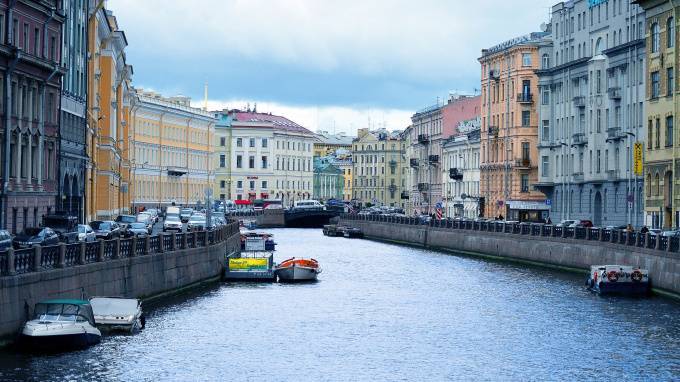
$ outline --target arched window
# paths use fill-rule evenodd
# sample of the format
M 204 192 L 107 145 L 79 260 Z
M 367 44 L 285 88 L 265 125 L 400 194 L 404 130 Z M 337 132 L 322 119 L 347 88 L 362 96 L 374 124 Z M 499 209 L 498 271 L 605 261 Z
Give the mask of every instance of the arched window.
M 595 49 L 595 55 L 598 55 L 602 53 L 602 39 L 600 38 L 598 38 L 596 42 Z
M 651 52 L 654 53 L 659 52 L 660 38 L 660 28 L 658 23 L 653 23 L 650 30 L 651 34 Z
M 655 185 L 655 194 L 653 195 L 658 196 L 660 193 L 660 185 L 659 176 L 658 172 L 655 176 L 654 187 Z
M 674 47 L 675 37 L 675 32 L 674 19 L 673 17 L 669 17 L 667 21 L 667 48 L 671 48 Z

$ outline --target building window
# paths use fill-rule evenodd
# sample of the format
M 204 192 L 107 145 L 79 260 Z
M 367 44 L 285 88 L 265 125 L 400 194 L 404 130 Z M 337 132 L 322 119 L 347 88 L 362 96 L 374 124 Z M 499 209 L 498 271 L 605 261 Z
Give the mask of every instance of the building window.
M 675 68 L 671 67 L 667 69 L 667 96 L 671 96 L 673 94 L 674 90 L 674 69 Z
M 236 160 L 236 167 L 238 168 L 242 168 L 242 157 L 241 155 L 237 155 Z
M 255 188 L 255 182 L 256 181 L 253 180 L 249 181 L 249 188 L 250 190 L 254 190 Z
M 220 146 L 224 147 L 225 145 L 226 147 L 226 138 L 224 137 L 220 137 Z
M 670 147 L 673 146 L 673 116 L 670 116 L 666 117 L 666 147 Z
M 530 66 L 532 65 L 531 60 L 531 53 L 523 53 L 522 56 L 522 65 L 525 66 Z
M 226 199 L 226 195 L 224 194 L 220 194 L 220 200 L 224 200 Z
M 542 123 L 542 129 L 541 127 L 542 133 L 542 140 L 547 141 L 550 139 L 549 126 L 549 120 L 543 120 Z
M 549 55 L 547 54 L 543 54 L 542 57 L 542 69 L 549 69 L 550 65 L 549 60 Z
M 675 32 L 674 19 L 675 18 L 671 17 L 667 19 L 667 48 L 671 48 L 674 47 L 675 37 Z
M 226 185 L 226 181 L 225 180 L 221 180 L 220 183 L 220 188 L 224 189 Z
M 267 187 L 268 185 L 267 181 L 262 181 L 261 184 L 262 189 L 266 189 L 265 190 L 269 187 Z
M 597 94 L 601 93 L 601 70 L 596 70 L 596 92 Z
M 268 167 L 268 160 L 267 156 L 263 156 L 261 157 L 262 165 L 262 169 L 267 169 Z
M 548 105 L 549 103 L 549 92 L 548 90 L 544 90 L 542 93 L 542 105 Z
M 242 180 L 238 180 L 237 183 L 237 187 L 235 188 L 239 189 L 242 189 L 243 187 L 243 182 Z
M 522 125 L 523 127 L 527 127 L 530 126 L 530 111 L 528 110 L 523 110 L 522 113 Z
M 226 158 L 224 154 L 221 154 L 219 159 L 220 161 L 220 167 L 222 168 L 226 167 Z
M 262 148 L 267 148 L 268 146 L 268 142 L 267 138 L 262 138 Z
M 550 175 L 549 172 L 549 156 L 542 156 L 542 163 L 541 172 L 541 176 L 546 177 Z
M 249 156 L 249 167 L 250 169 L 254 169 L 255 167 L 255 157 L 253 156 Z
M 249 141 L 249 147 L 254 148 L 255 146 L 255 138 L 250 138 Z
M 651 53 L 655 53 L 659 52 L 660 38 L 660 28 L 658 23 L 653 23 L 650 30 L 651 34 Z
M 521 174 L 521 192 L 529 192 L 529 175 L 527 174 Z
M 653 134 L 652 136 L 653 128 L 653 123 L 651 119 L 649 121 L 648 119 L 647 143 L 647 147 L 648 149 L 652 149 L 652 142 Z
M 660 130 L 660 120 L 658 117 L 655 121 L 655 148 L 660 148 L 660 135 L 661 137 Z
M 243 146 L 242 139 L 243 138 L 237 138 L 236 141 L 236 145 L 237 147 L 241 147 Z

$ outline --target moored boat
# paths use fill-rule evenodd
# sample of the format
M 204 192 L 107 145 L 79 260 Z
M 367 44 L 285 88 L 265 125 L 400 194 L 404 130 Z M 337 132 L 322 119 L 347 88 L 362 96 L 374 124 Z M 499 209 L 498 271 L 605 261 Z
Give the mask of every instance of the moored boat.
M 21 346 L 27 350 L 50 351 L 59 351 L 84 348 L 99 343 L 101 339 L 101 333 L 96 327 L 92 308 L 89 301 L 73 299 L 55 299 L 41 302 L 35 305 L 33 318 L 23 326 L 19 341 Z
M 247 233 L 241 233 L 241 251 L 275 251 L 276 244 L 273 239 L 271 234 L 252 232 Z
M 640 295 L 644 295 L 648 293 L 650 288 L 648 273 L 647 269 L 642 269 L 630 266 L 616 265 L 596 265 L 591 266 L 590 273 L 586 282 L 588 289 L 600 294 Z
M 344 227 L 343 234 L 344 238 L 363 238 L 364 236 L 363 232 L 359 228 L 353 227 Z
M 104 331 L 111 332 L 115 331 L 129 333 L 134 333 L 144 328 L 145 324 L 145 320 L 140 301 L 136 299 L 132 299 L 109 297 L 95 297 L 90 299 L 90 303 L 92 307 L 95 321 L 97 327 Z
M 275 267 L 275 272 L 280 282 L 312 281 L 317 281 L 317 275 L 322 272 L 317 260 L 313 259 L 291 258 L 282 262 Z

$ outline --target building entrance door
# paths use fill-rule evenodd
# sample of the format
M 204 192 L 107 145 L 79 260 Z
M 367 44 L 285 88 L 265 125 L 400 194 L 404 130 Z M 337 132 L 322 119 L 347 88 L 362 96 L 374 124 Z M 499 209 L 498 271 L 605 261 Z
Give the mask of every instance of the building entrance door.
M 593 221 L 593 225 L 598 227 L 602 225 L 602 201 L 601 192 L 597 191 L 593 202 L 594 212 Z

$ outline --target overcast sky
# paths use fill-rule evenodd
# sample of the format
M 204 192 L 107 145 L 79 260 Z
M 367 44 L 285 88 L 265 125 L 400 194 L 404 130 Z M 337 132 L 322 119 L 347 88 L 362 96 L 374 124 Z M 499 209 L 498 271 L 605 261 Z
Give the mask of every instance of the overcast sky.
M 363 0 L 328 1 L 322 0 L 109 0 L 107 7 L 113 11 L 128 40 L 127 61 L 134 66 L 133 84 L 137 87 L 153 89 L 169 96 L 179 94 L 191 96 L 196 106 L 202 105 L 204 83 L 208 81 L 210 108 L 238 108 L 257 103 L 259 111 L 282 114 L 313 130 L 344 131 L 351 134 L 371 121 L 372 127 L 405 128 L 415 110 L 435 103 L 452 91 L 472 92 L 480 87 L 478 58 L 481 49 L 539 29 L 541 23 L 548 21 L 550 7 L 555 0 L 441 0 Z

